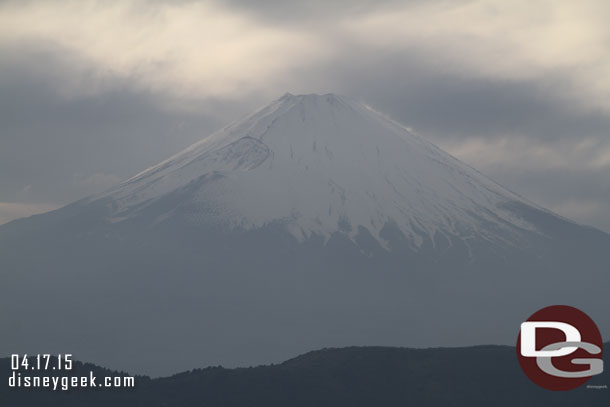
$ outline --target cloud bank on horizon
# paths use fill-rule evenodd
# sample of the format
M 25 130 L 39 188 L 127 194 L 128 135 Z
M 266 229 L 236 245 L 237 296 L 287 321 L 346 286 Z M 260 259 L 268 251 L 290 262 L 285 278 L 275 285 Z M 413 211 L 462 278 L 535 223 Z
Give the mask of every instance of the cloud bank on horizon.
M 126 1 L 28 1 L 0 2 L 0 221 L 56 206 L 103 189 L 138 172 L 208 134 L 213 129 L 288 91 L 295 93 L 333 92 L 356 96 L 431 139 L 445 149 L 519 193 L 567 217 L 610 231 L 610 46 L 610 30 L 605 17 L 610 14 L 610 4 L 604 1 L 511 1 L 489 0 L 454 2 L 394 1 L 283 2 L 130 0 Z

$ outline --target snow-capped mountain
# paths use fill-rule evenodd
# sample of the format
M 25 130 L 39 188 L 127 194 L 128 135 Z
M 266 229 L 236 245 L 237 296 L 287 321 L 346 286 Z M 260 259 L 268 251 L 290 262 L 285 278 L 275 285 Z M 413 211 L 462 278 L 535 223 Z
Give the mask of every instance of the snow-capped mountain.
M 246 118 L 222 129 L 169 159 L 138 174 L 97 199 L 108 199 L 112 208 L 108 220 L 118 222 L 134 217 L 167 194 L 188 187 L 189 196 L 167 212 L 159 213 L 155 221 L 162 221 L 178 210 L 192 222 L 217 223 L 229 228 L 254 229 L 279 220 L 300 241 L 314 234 L 327 237 L 340 230 L 353 238 L 362 227 L 383 245 L 382 229 L 390 222 L 396 225 L 414 247 L 420 246 L 425 238 L 460 236 L 464 238 L 478 236 L 499 243 L 519 244 L 522 230 L 535 231 L 535 226 L 505 208 L 506 204 L 517 202 L 528 204 L 524 200 L 395 122 L 364 105 L 336 95 L 286 95 Z
M 339 95 L 286 95 L 253 114 L 218 131 L 180 153 L 101 194 L 78 201 L 56 211 L 0 225 L 0 324 L 7 328 L 0 343 L 0 353 L 63 352 L 110 367 L 152 374 L 166 373 L 209 364 L 244 365 L 282 360 L 298 353 L 326 346 L 365 345 L 444 346 L 489 343 L 513 344 L 521 322 L 540 307 L 558 303 L 578 306 L 594 318 L 604 334 L 609 335 L 610 235 L 560 217 L 516 195 L 399 124 L 363 104 Z

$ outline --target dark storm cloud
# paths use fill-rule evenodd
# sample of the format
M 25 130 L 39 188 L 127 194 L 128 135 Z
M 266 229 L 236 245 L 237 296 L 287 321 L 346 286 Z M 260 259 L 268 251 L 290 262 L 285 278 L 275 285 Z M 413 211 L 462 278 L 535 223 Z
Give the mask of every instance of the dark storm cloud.
M 363 89 L 362 92 L 370 95 L 370 102 L 397 119 L 427 134 L 442 137 L 482 136 L 491 137 L 508 134 L 527 134 L 534 138 L 549 141 L 559 138 L 587 135 L 601 136 L 606 134 L 610 128 L 610 116 L 598 111 L 580 112 L 570 104 L 556 99 L 555 95 L 548 91 L 547 81 L 492 81 L 488 79 L 439 76 L 433 74 L 419 75 L 414 81 L 408 80 L 400 87 L 392 87 L 390 81 L 380 83 L 378 88 Z M 398 79 L 404 72 L 397 71 L 392 75 Z M 353 86 L 358 88 L 359 82 L 354 79 Z
M 339 0 L 334 1 L 316 0 L 294 2 L 278 0 L 264 0 L 255 2 L 244 0 L 229 0 L 225 3 L 229 4 L 237 10 L 247 12 L 260 19 L 277 24 L 310 24 L 322 21 L 333 21 L 340 17 L 364 14 L 373 10 L 388 9 L 392 6 L 419 3 L 425 0 L 354 0 Z
M 3 50 L 3 55 L 8 56 L 0 65 L 0 124 L 0 202 L 63 203 L 103 190 L 176 152 L 206 135 L 224 121 L 205 113 L 211 106 L 194 106 L 192 111 L 170 111 L 164 104 L 163 96 L 132 89 L 120 78 L 98 78 L 97 73 L 77 70 L 78 60 L 64 51 L 22 47 L 17 58 L 10 58 L 11 51 Z M 95 82 L 104 81 L 105 92 L 74 96 L 69 95 L 70 82 Z M 56 88 L 57 81 L 64 84 L 66 95 Z M 219 104 L 214 111 L 223 111 L 223 106 Z

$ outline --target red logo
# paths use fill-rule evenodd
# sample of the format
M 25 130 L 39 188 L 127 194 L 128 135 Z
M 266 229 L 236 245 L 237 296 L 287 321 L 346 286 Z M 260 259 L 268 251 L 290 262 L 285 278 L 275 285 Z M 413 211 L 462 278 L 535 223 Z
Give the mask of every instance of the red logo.
M 531 315 L 526 322 L 522 323 L 517 342 L 517 354 L 519 362 L 523 371 L 534 383 L 548 390 L 571 390 L 584 384 L 594 375 L 600 374 L 603 370 L 602 351 L 603 342 L 599 331 L 594 322 L 587 314 L 573 307 L 562 305 L 557 305 L 544 308 Z

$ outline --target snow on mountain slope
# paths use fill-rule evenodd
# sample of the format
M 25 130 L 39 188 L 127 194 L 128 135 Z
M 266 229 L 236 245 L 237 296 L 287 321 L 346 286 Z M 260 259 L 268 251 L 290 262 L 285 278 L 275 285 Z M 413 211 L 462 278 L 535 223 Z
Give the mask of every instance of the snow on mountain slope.
M 169 192 L 197 183 L 190 200 L 198 210 L 192 211 L 191 220 L 198 222 L 216 222 L 232 228 L 255 228 L 280 219 L 299 240 L 308 237 L 313 233 L 327 237 L 338 229 L 354 236 L 362 226 L 383 244 L 380 232 L 388 222 L 396 224 L 415 246 L 421 244 L 423 234 L 431 237 L 438 233 L 466 238 L 474 234 L 492 241 L 506 241 L 508 235 L 516 245 L 519 229 L 534 230 L 533 226 L 504 209 L 501 204 L 524 200 L 502 187 L 402 126 L 364 105 L 342 96 L 332 95 L 286 95 L 243 120 L 229 125 L 167 160 L 142 172 L 101 196 L 114 200 L 112 219 L 114 223 L 134 216 L 145 207 Z M 159 214 L 160 220 L 171 214 Z

